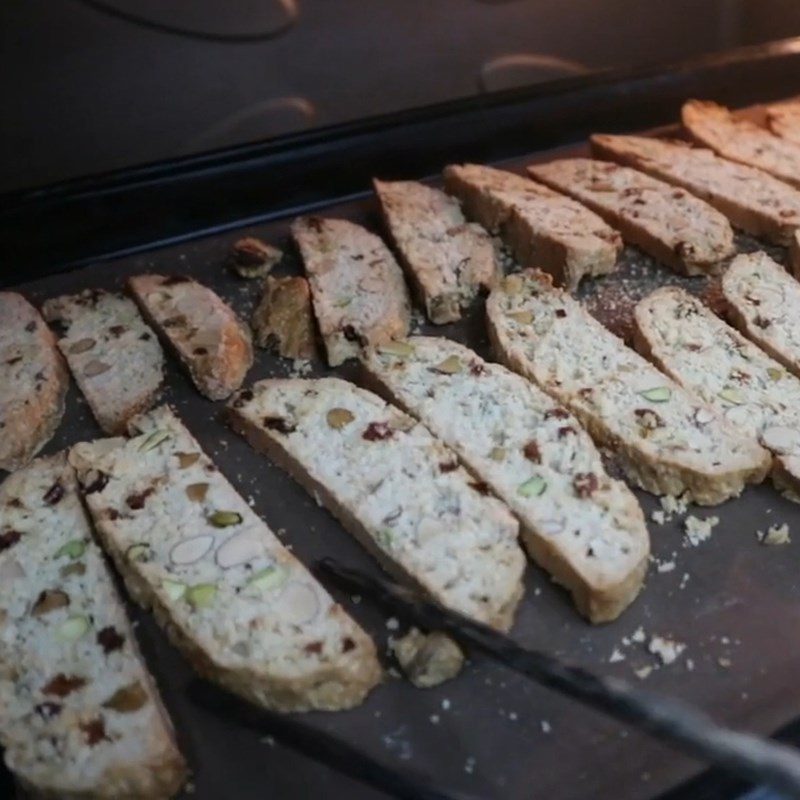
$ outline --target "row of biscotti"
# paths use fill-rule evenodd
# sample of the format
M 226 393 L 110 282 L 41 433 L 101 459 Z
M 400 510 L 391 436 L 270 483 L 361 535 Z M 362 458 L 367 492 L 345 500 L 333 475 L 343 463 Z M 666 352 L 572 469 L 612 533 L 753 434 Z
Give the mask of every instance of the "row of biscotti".
M 37 311 L 20 294 L 0 292 L 0 469 L 13 470 L 25 464 L 50 438 L 61 420 L 68 381 L 62 355 L 101 428 L 109 434 L 124 432 L 129 419 L 153 405 L 163 379 L 163 353 L 156 337 L 131 300 L 119 294 L 89 289 L 78 294 L 50 299 L 43 304 L 44 319 L 62 328 L 63 335 L 57 340 Z M 224 399 L 240 386 L 253 360 L 250 333 L 229 307 L 213 292 L 190 278 L 142 275 L 129 279 L 128 286 L 144 317 L 171 347 L 201 392 L 212 399 Z

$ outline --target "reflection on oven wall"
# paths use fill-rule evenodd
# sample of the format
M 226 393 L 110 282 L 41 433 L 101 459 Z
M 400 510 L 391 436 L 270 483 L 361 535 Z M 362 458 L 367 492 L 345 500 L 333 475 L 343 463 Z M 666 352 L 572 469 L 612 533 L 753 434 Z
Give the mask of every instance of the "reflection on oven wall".
M 747 42 L 800 33 L 800 4 L 785 0 L 560 0 L 192 0 L 32 0 L 0 3 L 0 81 L 5 102 L 0 147 L 14 156 L 0 161 L 0 191 L 272 137 L 279 134 L 615 66 L 670 61 Z

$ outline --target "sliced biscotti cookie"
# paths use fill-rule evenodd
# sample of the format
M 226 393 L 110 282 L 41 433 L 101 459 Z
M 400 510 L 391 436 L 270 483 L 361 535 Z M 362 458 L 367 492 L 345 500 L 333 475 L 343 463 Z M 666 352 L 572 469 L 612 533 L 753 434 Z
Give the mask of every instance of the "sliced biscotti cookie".
M 410 300 L 401 269 L 382 240 L 362 227 L 345 220 L 302 216 L 292 223 L 291 231 L 303 259 L 310 286 L 315 314 L 326 349 L 329 365 L 335 366 L 350 358 L 358 356 L 363 346 L 406 336 L 410 320 Z
M 36 797 L 84 798 L 163 798 L 177 792 L 185 777 L 185 767 L 156 687 L 142 660 L 137 644 L 102 554 L 92 538 L 90 526 L 78 494 L 74 473 L 63 454 L 37 460 L 8 478 L 0 487 L 0 740 L 6 764 L 23 787 Z
M 624 239 L 682 275 L 718 274 L 724 261 L 734 255 L 733 231 L 726 218 L 707 203 L 683 190 L 633 169 L 615 164 L 591 159 L 575 158 L 528 166 L 528 171 L 534 179 L 583 203 L 619 230 Z
M 144 322 L 135 305 L 128 297 L 100 290 L 87 290 L 79 294 L 50 299 L 42 306 L 46 321 L 61 323 L 67 329 L 58 344 L 79 387 L 85 396 L 100 427 L 109 434 L 123 433 L 130 418 L 150 407 L 155 399 L 163 379 L 163 354 L 155 334 Z
M 780 265 L 763 252 L 740 255 L 734 259 L 722 279 L 721 286 L 726 303 L 727 315 L 734 326 L 792 373 L 800 378 L 800 284 Z
M 413 415 L 456 452 L 470 471 L 510 507 L 521 523 L 521 537 L 531 557 L 572 593 L 577 609 L 595 623 L 615 619 L 638 594 L 647 566 L 649 539 L 642 511 L 626 484 L 608 477 L 594 443 L 576 419 L 552 398 L 525 379 L 499 365 L 485 362 L 469 349 L 446 338 L 413 337 L 403 342 L 393 342 L 370 353 L 364 362 L 371 385 Z
M 788 245 L 794 232 L 800 225 L 800 192 L 784 182 L 761 170 L 719 157 L 709 149 L 692 147 L 686 142 L 635 136 L 596 135 L 591 137 L 592 150 L 597 155 L 637 169 L 659 179 L 683 188 L 706 201 L 729 219 L 733 225 L 751 234 L 781 245 Z
M 584 277 L 606 274 L 614 270 L 622 245 L 622 238 L 596 214 L 577 202 L 519 175 L 479 165 L 450 165 L 443 171 L 446 190 L 460 199 L 467 215 L 479 222 L 491 232 L 500 234 L 522 266 L 542 269 L 551 274 L 556 282 L 572 291 Z
M 311 359 L 316 355 L 315 330 L 309 285 L 305 278 L 297 276 L 275 278 L 268 275 L 263 285 L 263 294 L 254 312 L 251 320 L 255 341 L 258 346 L 275 350 L 282 357 L 297 359 Z
M 692 100 L 683 105 L 682 112 L 683 125 L 694 139 L 728 159 L 761 169 L 800 189 L 800 144 L 785 140 L 748 120 L 736 120 L 728 109 L 712 102 Z
M 658 370 L 601 325 L 581 305 L 564 292 L 554 289 L 545 275 L 531 271 L 507 277 L 487 300 L 488 331 L 499 358 L 508 366 L 532 380 L 574 412 L 599 445 L 612 448 L 631 481 L 656 494 L 680 495 L 686 491 L 695 502 L 710 506 L 740 493 L 747 482 L 761 482 L 770 466 L 769 454 L 750 438 L 739 434 L 706 404 Z
M 797 99 L 767 106 L 765 110 L 767 123 L 772 132 L 785 139 L 800 144 L 800 100 Z
M 0 469 L 11 471 L 23 466 L 49 441 L 59 424 L 64 413 L 64 399 L 69 380 L 66 368 L 56 346 L 55 337 L 34 307 L 29 304 L 21 294 L 0 291 Z
M 412 181 L 385 182 L 374 179 L 374 184 L 389 231 L 400 255 L 400 261 L 426 310 L 428 317 L 433 323 L 442 324 L 461 318 L 461 309 L 469 304 L 479 291 L 490 289 L 500 272 L 491 238 L 480 225 L 466 222 L 458 202 L 440 190 Z
M 759 442 L 776 456 L 772 479 L 780 488 L 800 489 L 800 381 L 684 290 L 676 287 L 663 287 L 638 303 L 635 313 L 635 340 L 637 348 L 669 374 L 723 415 L 732 426 L 755 442 Z
M 506 507 L 489 494 L 488 487 L 460 467 L 456 455 L 419 423 L 371 393 L 338 378 L 317 379 L 267 379 L 242 392 L 229 403 L 231 426 L 286 470 L 333 513 L 389 571 L 411 581 L 441 603 L 499 629 L 509 629 L 522 591 L 524 556 L 516 540 L 518 525 Z
M 98 535 L 120 571 L 131 594 L 144 607 L 151 608 L 173 642 L 182 649 L 199 673 L 256 703 L 279 711 L 336 710 L 358 705 L 382 676 L 372 641 L 286 548 L 221 474 L 172 411 L 165 405 L 131 421 L 132 438 L 104 440 L 76 445 L 70 452 Z
M 235 313 L 215 292 L 188 277 L 147 274 L 129 278 L 128 286 L 145 317 L 156 329 L 163 340 L 175 353 L 201 393 L 213 400 L 224 399 L 241 386 L 245 376 L 253 362 L 253 352 L 250 330 L 240 320 Z

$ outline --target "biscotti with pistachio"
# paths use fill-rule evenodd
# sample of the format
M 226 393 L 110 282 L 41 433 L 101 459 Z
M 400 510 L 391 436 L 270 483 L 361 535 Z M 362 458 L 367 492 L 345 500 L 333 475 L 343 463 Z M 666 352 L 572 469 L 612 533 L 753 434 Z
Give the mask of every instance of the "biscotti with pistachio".
M 229 402 L 229 419 L 233 428 L 285 470 L 336 516 L 350 533 L 393 574 L 411 582 L 442 604 L 499 629 L 508 629 L 521 596 L 525 559 L 517 541 L 518 524 L 507 508 L 491 495 L 488 487 L 465 471 L 452 451 L 434 437 L 423 425 L 372 393 L 337 378 L 314 379 L 266 379 L 241 392 Z
M 163 340 L 176 355 L 199 391 L 212 400 L 224 399 L 240 387 L 253 362 L 253 353 L 251 333 L 234 312 L 215 292 L 195 280 L 179 275 L 168 276 L 145 274 L 128 279 L 128 287 L 146 319 L 157 331 Z
M 363 347 L 407 335 L 410 322 L 410 299 L 401 268 L 381 238 L 350 221 L 309 216 L 296 219 L 291 226 L 292 236 L 300 251 L 304 263 L 318 325 L 325 347 L 329 365 L 334 366 L 359 355 Z
M 186 776 L 186 768 L 156 687 L 140 655 L 130 623 L 114 587 L 112 577 L 93 535 L 78 492 L 74 473 L 63 453 L 35 461 L 0 484 L 0 740 L 6 764 L 24 790 L 37 797 L 81 798 L 163 798 L 177 793 Z
M 68 373 L 56 345 L 55 337 L 34 307 L 20 293 L 0 292 L 0 401 L 0 469 L 10 471 L 17 469 L 27 463 L 50 439 L 61 421 L 64 411 L 64 400 L 69 381 Z
M 748 436 L 741 435 L 700 399 L 660 371 L 597 322 L 582 305 L 563 292 L 552 287 L 546 275 L 531 271 L 507 277 L 488 299 L 487 312 L 490 337 L 501 362 L 530 379 L 570 409 L 583 423 L 598 445 L 612 449 L 629 479 L 651 493 L 676 496 L 686 492 L 696 503 L 712 505 L 739 494 L 747 483 L 762 481 L 770 465 L 770 455 Z
M 623 244 L 619 233 L 610 227 L 597 215 L 578 202 L 519 175 L 485 166 L 466 164 L 447 166 L 443 172 L 446 190 L 460 200 L 467 216 L 479 222 L 492 233 L 501 235 L 515 257 L 523 267 L 535 267 L 550 273 L 556 282 L 573 291 L 583 278 L 606 274 L 614 271 Z
M 163 379 L 163 354 L 155 334 L 145 323 L 132 300 L 124 296 L 101 290 L 87 290 L 76 295 L 53 298 L 43 304 L 43 315 L 48 322 L 62 325 L 65 331 L 58 345 L 97 422 L 107 434 L 124 434 L 129 419 L 149 408 L 155 400 Z
M 661 368 L 723 415 L 729 423 L 754 443 L 758 442 L 774 454 L 773 481 L 781 488 L 790 488 L 796 495 L 800 486 L 800 381 L 732 327 L 728 325 L 695 298 L 677 287 L 665 287 L 655 291 L 638 304 L 635 311 L 635 340 L 637 348 Z
M 380 181 L 376 179 L 374 184 L 388 229 L 399 253 L 401 263 L 425 308 L 428 318 L 437 325 L 460 320 L 462 308 L 466 307 L 480 291 L 489 291 L 499 273 L 499 265 L 491 238 L 479 224 L 467 222 L 457 201 L 440 190 L 414 181 Z
M 370 385 L 415 417 L 457 453 L 467 468 L 509 506 L 520 522 L 521 538 L 532 558 L 571 592 L 578 610 L 595 623 L 615 619 L 634 599 L 641 588 L 649 553 L 649 537 L 640 505 L 625 484 L 608 476 L 596 447 L 575 417 L 551 397 L 520 376 L 499 365 L 483 361 L 473 351 L 448 339 L 417 336 L 374 349 L 364 360 Z
M 675 271 L 687 275 L 717 274 L 725 261 L 734 255 L 733 230 L 725 217 L 706 202 L 681 189 L 630 168 L 607 162 L 583 158 L 571 158 L 528 166 L 528 172 L 536 180 L 585 204 L 620 232 L 624 239 Z
M 356 706 L 382 677 L 373 643 L 262 521 L 213 464 L 175 414 L 164 405 L 130 422 L 131 439 L 109 439 L 75 445 L 70 454 L 101 542 L 119 570 L 134 600 L 149 609 L 199 673 L 261 706 L 281 711 L 334 710 Z

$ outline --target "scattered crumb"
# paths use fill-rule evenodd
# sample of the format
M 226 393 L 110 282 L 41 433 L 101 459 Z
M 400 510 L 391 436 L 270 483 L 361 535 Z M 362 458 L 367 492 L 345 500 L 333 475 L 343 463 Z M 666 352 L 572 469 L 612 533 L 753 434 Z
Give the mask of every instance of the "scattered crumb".
M 711 537 L 713 527 L 719 523 L 719 517 L 713 516 L 703 519 L 690 515 L 684 521 L 684 528 L 686 536 L 686 544 L 693 546 L 697 546 Z
M 650 640 L 648 647 L 648 651 L 652 654 L 657 656 L 664 665 L 672 664 L 686 648 L 686 644 L 657 635 L 653 635 Z
M 645 633 L 641 625 L 631 636 L 630 638 L 632 642 L 641 643 L 645 641 L 646 637 Z
M 433 724 L 438 724 L 440 720 L 440 719 L 439 715 L 435 714 L 431 714 L 433 715 L 430 715 L 430 722 Z
M 441 705 L 442 709 L 446 711 L 450 709 L 451 705 L 451 703 L 449 699 L 446 698 L 442 700 Z
M 767 546 L 774 546 L 783 545 L 791 543 L 789 528 L 788 524 L 784 523 L 783 524 L 770 526 L 766 531 L 757 530 L 756 535 L 760 543 Z
M 360 595 L 352 595 L 350 599 L 351 599 L 352 603 L 357 605 L 361 602 L 362 598 Z
M 610 657 L 609 658 L 609 663 L 615 663 L 620 662 L 625 660 L 625 656 L 620 649 L 614 648 Z
M 679 587 L 681 590 L 684 589 L 688 582 L 690 578 L 690 577 L 689 573 L 684 573 L 681 579 L 681 581 Z
M 386 620 L 386 628 L 389 630 L 394 631 L 399 629 L 399 623 L 398 619 L 394 617 L 391 617 Z
M 517 713 L 512 711 L 513 712 L 509 712 L 508 716 L 509 720 L 514 721 L 515 721 L 519 718 Z
M 552 728 L 551 724 L 546 720 L 541 720 L 541 729 L 543 733 L 548 734 L 551 732 Z
M 654 667 L 648 665 L 638 669 L 634 670 L 634 674 L 641 680 L 645 680 L 651 673 L 653 671 Z
M 312 364 L 310 360 L 306 359 L 293 359 L 292 366 L 289 371 L 289 377 L 305 377 L 312 373 Z
M 693 671 L 694 669 L 694 662 L 691 658 L 687 658 L 685 662 L 686 667 L 687 671 Z
M 269 745 L 271 747 L 275 745 L 275 741 L 274 737 L 268 735 L 263 737 L 259 740 L 261 743 Z
M 716 660 L 720 667 L 727 669 L 731 667 L 732 663 L 731 659 L 723 657 L 721 657 Z
M 469 774 L 473 774 L 476 763 L 476 758 L 470 755 L 465 762 L 464 771 Z
M 656 560 L 656 567 L 658 573 L 665 573 L 670 572 L 674 570 L 676 566 L 676 562 L 673 560 L 660 562 Z
M 537 587 L 534 588 L 534 594 L 535 596 L 539 596 L 541 593 L 541 588 L 537 586 Z
M 651 519 L 659 525 L 663 525 L 667 520 L 665 512 L 661 509 L 656 509 L 651 514 Z
M 665 519 L 668 521 L 672 519 L 673 515 L 681 515 L 685 513 L 688 507 L 688 500 L 683 496 L 677 496 L 666 495 L 659 499 L 660 504 L 665 514 Z

